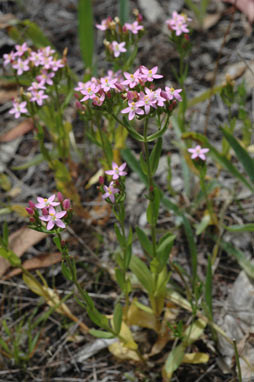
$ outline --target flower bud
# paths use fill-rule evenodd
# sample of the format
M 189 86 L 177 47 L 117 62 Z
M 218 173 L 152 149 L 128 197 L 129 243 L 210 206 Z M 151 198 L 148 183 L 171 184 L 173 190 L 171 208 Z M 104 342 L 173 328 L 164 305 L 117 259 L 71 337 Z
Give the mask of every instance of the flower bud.
M 48 215 L 48 211 L 47 208 L 43 208 L 42 211 L 42 215 Z
M 62 202 L 63 200 L 63 196 L 61 192 L 58 192 L 57 194 L 57 198 L 59 202 Z
M 65 199 L 63 202 L 63 207 L 65 211 L 66 209 L 66 211 L 70 209 L 71 205 L 70 204 L 70 200 L 69 199 Z
M 35 205 L 30 199 L 28 203 L 31 209 L 35 208 Z
M 99 184 L 102 185 L 104 184 L 104 178 L 105 177 L 101 176 L 99 178 Z
M 29 215 L 33 215 L 34 214 L 34 210 L 31 208 L 29 207 L 24 208 L 26 209 L 26 210 Z

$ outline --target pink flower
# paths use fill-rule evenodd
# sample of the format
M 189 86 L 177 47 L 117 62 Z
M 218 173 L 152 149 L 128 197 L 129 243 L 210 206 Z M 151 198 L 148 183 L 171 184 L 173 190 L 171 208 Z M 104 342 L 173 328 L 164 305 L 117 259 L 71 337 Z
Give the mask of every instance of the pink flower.
M 37 199 L 38 203 L 36 204 L 35 205 L 36 208 L 40 209 L 49 208 L 47 207 L 52 207 L 60 205 L 60 203 L 58 202 L 54 202 L 55 196 L 55 194 L 53 194 L 47 199 L 48 198 L 37 197 Z
M 117 82 L 117 79 L 110 78 L 108 75 L 107 77 L 103 77 L 100 79 L 101 87 L 105 92 L 111 91 L 109 90 L 111 89 L 116 89 L 115 83 Z
M 141 109 L 140 106 L 143 106 L 143 103 L 138 101 L 139 102 L 135 102 L 133 101 L 128 103 L 129 107 L 122 110 L 121 113 L 126 114 L 124 113 L 129 113 L 128 119 L 131 120 L 135 117 L 136 114 L 141 115 L 145 114 L 144 113 L 144 110 Z
M 80 101 L 82 102 L 87 100 L 89 99 L 93 99 L 96 95 L 99 90 L 100 90 L 100 86 L 99 86 L 95 84 L 90 82 L 90 86 L 86 87 L 83 91 L 82 89 L 82 93 L 84 96 Z
M 114 188 L 114 182 L 112 181 L 109 186 L 104 186 L 104 190 L 105 192 L 102 196 L 103 199 L 109 198 L 113 204 L 115 202 L 115 198 L 114 194 L 118 193 L 120 189 Z
M 64 64 L 62 59 L 58 59 L 60 60 L 53 60 L 51 63 L 51 68 L 54 72 L 59 71 L 57 70 L 61 68 L 64 67 Z
M 189 33 L 188 24 L 186 24 L 192 20 L 185 15 L 183 14 L 178 14 L 177 12 L 173 12 L 172 17 L 171 19 L 166 20 L 166 23 L 168 27 L 168 29 L 173 30 L 175 31 L 176 35 L 176 36 L 180 36 L 183 33 Z
M 144 66 L 142 66 L 141 65 L 140 70 L 142 74 L 142 78 L 145 82 L 147 81 L 152 82 L 154 78 L 155 79 L 158 79 L 163 77 L 162 75 L 156 74 L 158 69 L 158 66 L 156 66 L 149 70 L 149 69 Z
M 120 53 L 122 53 L 126 52 L 125 45 L 127 43 L 123 42 L 119 43 L 117 41 L 113 41 L 110 46 L 113 52 L 115 58 L 119 57 L 120 55 Z
M 42 48 L 40 48 L 40 52 L 42 53 L 44 57 L 47 57 L 53 55 L 55 52 L 56 51 L 49 46 Z
M 97 106 L 101 106 L 103 103 L 105 99 L 105 94 L 102 90 L 98 93 L 92 98 L 92 101 L 93 105 Z
M 154 92 L 151 90 L 147 88 L 145 88 L 145 95 L 142 91 L 140 94 L 139 102 L 140 106 L 144 106 L 145 112 L 147 115 L 150 111 L 150 107 L 156 108 L 156 101 L 154 96 Z
M 32 51 L 30 54 L 29 60 L 37 67 L 37 66 L 41 65 L 43 58 L 42 54 L 39 50 L 38 52 Z
M 49 211 L 48 215 L 44 215 L 39 217 L 42 221 L 48 222 L 47 226 L 47 230 L 49 230 L 53 229 L 55 225 L 61 228 L 65 228 L 66 226 L 64 222 L 60 219 L 66 215 L 66 211 L 56 212 L 54 208 L 53 207 L 49 207 Z
M 33 91 L 32 96 L 30 100 L 33 102 L 35 102 L 40 106 L 42 106 L 44 101 L 43 100 L 48 98 L 48 94 L 47 96 L 43 91 L 44 90 L 40 90 L 38 91 Z
M 55 73 L 53 72 L 49 72 L 46 70 L 42 70 L 41 74 L 36 77 L 37 81 L 43 84 L 44 86 L 44 84 L 53 85 L 53 83 L 52 79 L 55 75 Z
M 42 82 L 32 82 L 31 86 L 29 88 L 28 86 L 28 91 L 33 92 L 40 90 L 45 90 L 46 88 Z
M 6 66 L 9 64 L 12 64 L 14 62 L 15 58 L 15 54 L 12 50 L 9 54 L 4 54 L 3 57 L 4 61 L 3 65 Z
M 14 115 L 15 118 L 19 118 L 21 114 L 29 113 L 26 107 L 27 103 L 28 102 L 24 101 L 20 103 L 16 100 L 14 100 L 13 103 L 13 108 L 9 110 L 9 113 Z
M 145 28 L 141 25 L 139 25 L 138 21 L 134 21 L 131 25 L 130 23 L 125 23 L 124 26 L 125 28 L 134 34 L 138 34 L 139 29 L 140 30 L 142 30 Z
M 161 93 L 161 94 L 165 99 L 170 101 L 174 99 L 174 98 L 178 100 L 178 101 L 182 101 L 182 99 L 179 93 L 182 92 L 182 89 L 177 89 L 166 87 L 164 92 L 163 90 Z
M 53 62 L 53 57 L 51 56 L 46 56 L 42 55 L 41 61 L 41 65 L 42 65 L 44 69 L 49 70 L 53 67 L 51 66 L 54 65 Z
M 126 72 L 124 72 L 124 77 L 127 79 L 121 82 L 122 85 L 126 85 L 130 87 L 130 88 L 134 88 L 139 83 L 141 79 L 140 71 L 138 68 L 133 74 Z
M 27 50 L 28 52 L 28 47 L 26 42 L 21 45 L 15 45 L 16 50 L 15 55 L 16 56 L 21 57 Z
M 162 107 L 163 107 L 165 102 L 166 102 L 166 99 L 164 97 L 163 98 L 161 94 L 162 90 L 160 88 L 154 91 L 154 98 L 157 105 L 157 106 Z
M 112 170 L 109 170 L 105 171 L 106 174 L 111 175 L 113 176 L 113 180 L 115 180 L 119 178 L 120 176 L 124 176 L 127 175 L 127 172 L 123 171 L 124 170 L 126 166 L 126 162 L 124 162 L 121 166 L 117 167 L 119 166 L 114 162 L 112 162 Z
M 112 21 L 112 18 L 110 17 L 106 18 L 108 19 L 103 19 L 101 23 L 102 24 L 96 24 L 96 28 L 102 31 L 107 31 L 105 30 L 109 29 L 111 21 Z
M 18 58 L 18 61 L 13 64 L 12 67 L 17 70 L 17 74 L 20 75 L 22 75 L 22 73 L 29 70 L 30 69 L 29 65 L 29 61 L 28 59 L 23 61 L 21 58 Z
M 210 151 L 209 150 L 208 148 L 202 148 L 200 147 L 202 146 L 198 145 L 194 148 L 192 148 L 188 149 L 188 152 L 192 153 L 191 158 L 192 159 L 200 158 L 200 159 L 204 161 L 206 160 L 206 158 L 205 154 Z

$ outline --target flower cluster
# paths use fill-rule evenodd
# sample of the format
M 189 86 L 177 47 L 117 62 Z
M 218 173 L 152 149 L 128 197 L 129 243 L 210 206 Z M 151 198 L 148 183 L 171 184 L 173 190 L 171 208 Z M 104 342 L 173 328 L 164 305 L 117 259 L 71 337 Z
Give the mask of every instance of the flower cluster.
M 162 78 L 163 76 L 157 73 L 158 67 L 156 66 L 150 69 L 142 65 L 133 73 L 124 72 L 122 77 L 120 72 L 114 73 L 110 71 L 107 76 L 98 79 L 94 77 L 89 81 L 85 83 L 79 82 L 75 90 L 81 93 L 81 97 L 77 94 L 81 104 L 90 100 L 94 106 L 104 106 L 105 110 L 109 110 L 112 104 L 114 96 L 120 97 L 127 102 L 128 106 L 122 109 L 120 113 L 128 114 L 128 119 L 131 120 L 137 115 L 146 115 L 159 108 L 163 108 L 162 110 L 167 110 L 172 102 L 181 101 L 180 92 L 181 94 L 182 89 L 176 89 L 169 87 L 154 89 L 153 80 Z
M 121 25 L 118 16 L 114 20 L 110 17 L 102 20 L 101 24 L 96 24 L 96 28 L 102 31 L 106 34 L 104 42 L 108 54 L 114 57 L 114 58 L 118 58 L 121 54 L 127 52 L 127 49 L 136 43 L 140 35 L 144 28 L 140 23 L 142 21 L 142 17 L 136 9 L 135 12 L 136 20 L 132 23 L 126 23 Z
M 187 34 L 190 32 L 188 28 L 188 23 L 192 20 L 184 14 L 178 14 L 178 13 L 174 11 L 171 19 L 166 20 L 166 24 L 167 24 L 169 30 L 174 31 L 175 31 L 176 36 L 179 36 L 183 34 Z
M 126 166 L 126 162 L 125 162 L 119 166 L 114 162 L 112 162 L 112 169 L 110 170 L 105 171 L 106 174 L 112 176 L 112 180 L 109 185 L 109 186 L 104 185 L 103 188 L 104 193 L 103 194 L 103 199 L 108 199 L 113 203 L 115 203 L 115 194 L 119 193 L 120 191 L 121 185 L 118 181 L 119 178 L 127 175 L 127 172 L 125 171 L 124 170 Z
M 21 100 L 15 99 L 13 102 L 13 106 L 9 113 L 14 114 L 15 118 L 19 118 L 21 114 L 27 114 L 28 112 L 27 105 L 28 107 L 28 101 L 37 104 L 38 106 L 42 106 L 44 102 L 49 96 L 47 93 L 47 87 L 53 85 L 53 79 L 56 75 L 57 71 L 65 66 L 64 59 L 57 59 L 55 52 L 50 46 L 43 48 L 41 48 L 36 51 L 28 47 L 27 43 L 15 46 L 15 49 L 8 54 L 3 54 L 4 64 L 5 67 L 10 66 L 14 71 L 16 76 L 20 76 L 25 73 L 32 78 L 31 83 L 27 90 L 23 95 Z
M 29 207 L 26 208 L 26 210 L 31 217 L 30 218 L 31 223 L 35 223 L 38 229 L 43 227 L 43 222 L 47 223 L 46 228 L 48 231 L 53 229 L 55 226 L 61 228 L 65 228 L 67 222 L 70 215 L 71 207 L 69 199 L 64 199 L 61 193 L 59 191 L 57 194 L 57 202 L 56 199 L 56 195 L 54 194 L 49 197 L 50 198 L 37 197 L 37 203 L 35 204 L 31 201 L 29 201 Z

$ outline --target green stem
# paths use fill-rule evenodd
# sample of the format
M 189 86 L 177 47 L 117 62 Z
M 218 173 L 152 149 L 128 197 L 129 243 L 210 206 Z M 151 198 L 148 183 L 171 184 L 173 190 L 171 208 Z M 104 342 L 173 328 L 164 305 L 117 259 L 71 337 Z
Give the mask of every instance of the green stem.
M 205 178 L 205 177 L 201 169 L 200 179 L 200 183 L 201 189 L 205 196 L 206 201 L 209 214 L 210 218 L 210 220 L 212 223 L 216 221 L 216 219 L 214 217 L 214 213 L 211 201 L 209 198 L 206 185 Z
M 145 119 L 144 130 L 144 140 L 145 156 L 147 165 L 148 185 L 148 191 L 149 199 L 153 204 L 154 198 L 154 186 L 153 177 L 150 164 L 149 151 L 147 139 L 148 122 L 148 118 Z M 152 223 L 151 226 L 152 248 L 153 246 L 153 256 L 155 259 L 156 255 L 156 227 L 154 223 Z M 154 206 L 152 203 L 153 209 L 153 216 L 154 214 Z

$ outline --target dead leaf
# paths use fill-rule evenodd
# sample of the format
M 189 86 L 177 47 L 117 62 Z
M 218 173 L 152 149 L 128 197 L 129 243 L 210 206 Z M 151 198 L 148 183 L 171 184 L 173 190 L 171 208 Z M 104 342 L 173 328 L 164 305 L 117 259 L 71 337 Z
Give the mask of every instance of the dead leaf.
M 215 25 L 217 24 L 217 23 L 220 19 L 222 15 L 221 13 L 217 13 L 213 14 L 207 14 L 204 18 L 203 23 L 202 25 L 204 30 L 208 30 L 209 29 Z
M 23 227 L 17 231 L 13 233 L 9 236 L 9 248 L 19 257 L 20 257 L 32 246 L 36 244 L 46 237 L 47 234 L 40 232 L 32 230 L 26 227 Z M 0 257 L 0 277 L 3 275 L 10 266 L 9 262 L 6 260 Z
M 242 12 L 246 15 L 249 20 L 249 21 L 251 24 L 254 20 L 254 0 L 222 0 L 225 2 L 233 4 Z
M 57 253 L 43 254 L 39 255 L 30 259 L 26 260 L 22 265 L 26 270 L 29 270 L 48 267 L 61 261 L 63 259 L 62 258 L 61 254 L 56 252 Z M 18 268 L 14 268 L 14 269 L 10 271 L 7 275 L 2 278 L 6 280 L 23 272 Z
M 27 119 L 25 120 L 10 130 L 0 136 L 0 142 L 8 142 L 14 140 L 19 137 L 22 136 L 32 130 L 34 126 L 32 119 Z M 0 98 L 1 96 L 1 91 L 0 93 Z
M 2 14 L 0 17 L 0 29 L 4 29 L 9 26 L 12 25 L 15 20 L 17 20 L 15 16 L 13 14 L 9 13 L 5 14 Z

